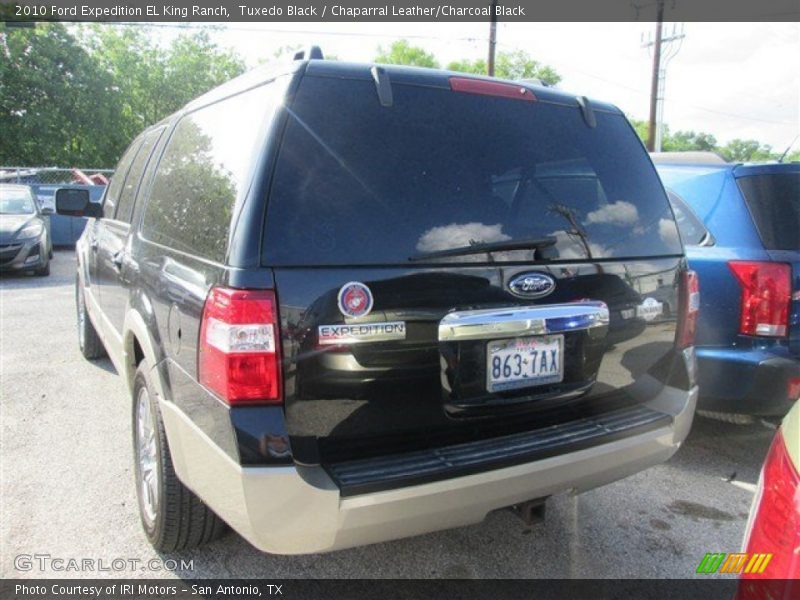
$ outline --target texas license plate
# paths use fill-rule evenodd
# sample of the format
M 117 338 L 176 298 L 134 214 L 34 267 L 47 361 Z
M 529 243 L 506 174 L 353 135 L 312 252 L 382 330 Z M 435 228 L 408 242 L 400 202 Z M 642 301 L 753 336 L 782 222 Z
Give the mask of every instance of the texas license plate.
M 496 392 L 528 387 L 557 383 L 563 381 L 563 357 L 564 335 L 554 335 L 552 336 L 540 336 L 491 341 L 487 343 L 487 391 Z

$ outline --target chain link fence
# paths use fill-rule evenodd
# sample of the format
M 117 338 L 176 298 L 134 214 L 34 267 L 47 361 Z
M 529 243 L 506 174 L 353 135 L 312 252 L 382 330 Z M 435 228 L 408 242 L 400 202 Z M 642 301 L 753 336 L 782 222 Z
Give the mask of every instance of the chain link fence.
M 10 167 L 0 166 L 0 184 L 22 184 L 30 186 L 40 208 L 49 208 L 55 211 L 55 194 L 58 189 L 64 187 L 87 189 L 93 202 L 99 202 L 113 173 L 112 169 L 47 167 Z M 86 224 L 86 219 L 55 214 L 47 217 L 50 224 L 50 234 L 54 246 L 72 246 L 80 236 Z
M 31 185 L 40 184 L 56 184 L 107 185 L 110 178 L 113 173 L 113 169 L 81 168 L 46 167 L 11 167 L 0 166 L 0 183 L 15 183 Z

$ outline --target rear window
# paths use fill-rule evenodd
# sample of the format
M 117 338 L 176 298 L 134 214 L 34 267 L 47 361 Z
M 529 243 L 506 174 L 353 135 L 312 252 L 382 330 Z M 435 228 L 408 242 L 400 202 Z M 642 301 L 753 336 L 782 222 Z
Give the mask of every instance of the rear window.
M 665 195 L 646 154 L 623 116 L 597 111 L 597 128 L 587 127 L 578 108 L 473 95 L 433 88 L 393 84 L 394 106 L 381 107 L 373 82 L 305 77 L 293 103 L 275 171 L 267 216 L 264 263 L 274 265 L 407 264 L 409 257 L 477 244 L 554 237 L 557 243 L 538 255 L 553 259 L 640 257 L 682 253 L 678 232 Z M 532 250 L 507 251 L 436 259 L 449 262 L 530 261 Z
M 752 215 L 764 247 L 770 250 L 800 250 L 800 173 L 783 173 L 747 176 L 738 178 L 738 184 Z

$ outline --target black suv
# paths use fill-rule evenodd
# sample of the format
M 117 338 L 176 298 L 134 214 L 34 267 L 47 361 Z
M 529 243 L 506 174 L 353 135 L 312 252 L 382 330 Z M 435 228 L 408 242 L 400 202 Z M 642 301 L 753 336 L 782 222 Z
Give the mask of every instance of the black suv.
M 697 280 L 688 269 L 671 209 L 649 156 L 618 108 L 544 87 L 423 69 L 323 61 L 316 52 L 284 66 L 258 69 L 217 88 L 141 134 L 124 154 L 99 208 L 80 191 L 62 190 L 57 197 L 60 213 L 94 216 L 77 246 L 76 294 L 81 351 L 89 359 L 107 351 L 132 393 L 132 423 L 139 507 L 147 536 L 158 550 L 183 549 L 215 538 L 228 524 L 262 551 L 308 554 L 474 523 L 499 507 L 535 507 L 555 492 L 589 490 L 669 459 L 689 432 L 695 407 L 693 336 L 698 304 Z M 665 293 L 677 311 L 662 310 Z

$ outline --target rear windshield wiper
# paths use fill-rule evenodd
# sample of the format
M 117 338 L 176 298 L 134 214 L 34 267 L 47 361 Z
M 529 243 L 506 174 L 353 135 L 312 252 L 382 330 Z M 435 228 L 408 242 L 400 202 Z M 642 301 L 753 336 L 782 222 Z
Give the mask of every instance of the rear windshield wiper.
M 409 257 L 409 261 L 420 261 L 429 259 L 504 251 L 521 250 L 531 249 L 538 250 L 552 246 L 556 244 L 558 239 L 551 237 L 536 239 L 530 239 L 510 240 L 486 243 L 477 243 L 466 246 L 419 254 Z

